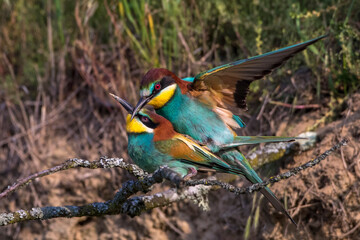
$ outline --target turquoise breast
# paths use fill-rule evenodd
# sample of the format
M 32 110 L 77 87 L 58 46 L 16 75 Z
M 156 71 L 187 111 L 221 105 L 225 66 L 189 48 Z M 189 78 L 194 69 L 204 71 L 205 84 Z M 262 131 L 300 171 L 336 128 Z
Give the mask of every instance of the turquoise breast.
M 218 151 L 217 145 L 233 142 L 234 135 L 217 114 L 207 107 L 206 105 L 187 95 L 182 94 L 178 86 L 170 101 L 161 108 L 156 110 L 158 114 L 168 119 L 173 124 L 174 128 L 177 132 L 191 136 L 194 139 L 208 146 L 214 152 Z
M 128 153 L 131 158 L 135 163 L 137 165 L 144 170 L 148 172 L 152 172 L 159 168 L 160 166 L 164 165 L 171 160 L 171 157 L 158 151 L 155 147 L 153 141 L 153 134 L 147 133 L 140 134 L 134 134 L 128 135 Z

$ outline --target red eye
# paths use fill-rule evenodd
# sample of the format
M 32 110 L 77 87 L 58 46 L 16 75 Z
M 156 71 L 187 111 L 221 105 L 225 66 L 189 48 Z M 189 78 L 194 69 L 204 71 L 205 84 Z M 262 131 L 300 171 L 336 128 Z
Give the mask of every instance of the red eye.
M 155 86 L 155 90 L 160 90 L 161 86 L 160 82 L 159 84 L 158 82 Z
M 142 121 L 144 122 L 148 122 L 149 120 L 149 118 L 144 116 L 142 116 Z

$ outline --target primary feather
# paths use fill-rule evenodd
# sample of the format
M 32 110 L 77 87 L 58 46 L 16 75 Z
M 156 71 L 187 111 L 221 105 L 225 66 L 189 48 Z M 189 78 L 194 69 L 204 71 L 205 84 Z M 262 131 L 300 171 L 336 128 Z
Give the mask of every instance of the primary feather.
M 245 59 L 240 60 L 220 66 L 196 75 L 193 81 L 188 83 L 190 91 L 209 91 L 212 89 L 216 92 L 221 93 L 224 99 L 224 103 L 232 107 L 236 106 L 240 108 L 246 109 L 246 97 L 248 93 L 250 83 L 255 80 L 262 78 L 281 65 L 295 54 L 303 50 L 312 44 L 326 37 L 326 35 L 298 44 L 287 47 L 261 55 Z
M 305 138 L 295 137 L 287 137 L 269 136 L 235 136 L 233 142 L 219 146 L 222 149 L 231 148 L 240 146 L 245 145 L 255 144 L 264 143 L 285 142 L 291 142 L 297 140 L 303 139 Z

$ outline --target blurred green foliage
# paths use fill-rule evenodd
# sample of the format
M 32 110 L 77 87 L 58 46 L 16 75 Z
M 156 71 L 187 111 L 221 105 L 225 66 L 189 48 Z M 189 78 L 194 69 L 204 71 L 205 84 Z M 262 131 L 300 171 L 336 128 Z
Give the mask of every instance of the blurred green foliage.
M 75 47 L 76 40 L 82 40 L 98 47 L 115 44 L 128 46 L 126 54 L 114 53 L 114 58 L 121 58 L 129 63 L 129 69 L 116 68 L 116 71 L 133 71 L 137 68 L 142 74 L 152 67 L 165 67 L 182 73 L 183 77 L 231 61 L 263 53 L 313 38 L 329 32 L 330 38 L 312 46 L 301 56 L 296 57 L 277 72 L 279 76 L 304 65 L 312 69 L 318 80 L 316 85 L 318 98 L 325 90 L 334 95 L 345 95 L 359 87 L 360 4 L 355 4 L 355 0 L 267 1 L 252 0 L 238 1 L 234 0 L 226 1 L 219 0 L 205 1 L 186 0 L 188 1 L 170 0 L 151 1 L 143 0 L 134 1 L 128 0 L 111 1 L 87 0 L 81 1 L 61 0 L 18 0 L 14 1 L 2 0 L 0 4 L 0 45 L 1 57 L 0 66 L 1 88 L 12 94 L 21 84 L 30 89 L 36 89 L 39 85 L 56 86 L 55 76 L 59 74 L 58 61 L 58 54 L 65 49 L 66 75 L 68 79 L 72 78 L 74 61 L 76 61 L 71 53 Z M 261 90 L 256 82 L 252 87 L 254 92 Z

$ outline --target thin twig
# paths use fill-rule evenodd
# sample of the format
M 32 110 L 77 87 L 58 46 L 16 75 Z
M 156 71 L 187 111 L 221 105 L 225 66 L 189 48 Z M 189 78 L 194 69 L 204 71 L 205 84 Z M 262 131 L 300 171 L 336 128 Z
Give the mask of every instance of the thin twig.
M 360 222 L 359 221 L 355 227 L 354 227 L 349 231 L 339 236 L 339 239 L 342 239 L 350 235 L 356 231 L 360 226 Z
M 185 49 L 185 50 L 187 53 L 189 58 L 192 63 L 195 63 L 195 59 L 192 53 L 191 52 L 189 47 L 181 31 L 178 31 L 178 36 Z
M 103 168 L 111 168 L 118 167 L 126 170 L 132 174 L 136 177 L 139 178 L 143 177 L 147 175 L 143 170 L 136 165 L 132 164 L 125 163 L 122 158 L 110 158 L 102 157 L 97 161 L 90 161 L 76 158 L 70 159 L 64 163 L 51 168 L 31 175 L 25 178 L 20 179 L 10 186 L 7 187 L 7 189 L 0 193 L 0 199 L 4 197 L 34 180 L 40 177 L 46 176 L 57 172 L 69 169 L 76 168 L 88 168 L 92 169 Z
M 322 107 L 318 104 L 314 104 L 300 105 L 296 105 L 274 101 L 270 100 L 272 101 L 269 101 L 270 104 L 277 105 L 290 108 L 299 109 L 315 108 L 319 108 Z
M 258 122 L 261 118 L 261 117 L 263 114 L 266 106 L 269 101 L 269 95 L 268 93 L 265 97 L 265 101 L 264 99 L 262 106 L 258 115 L 256 118 L 257 121 L 258 119 Z

